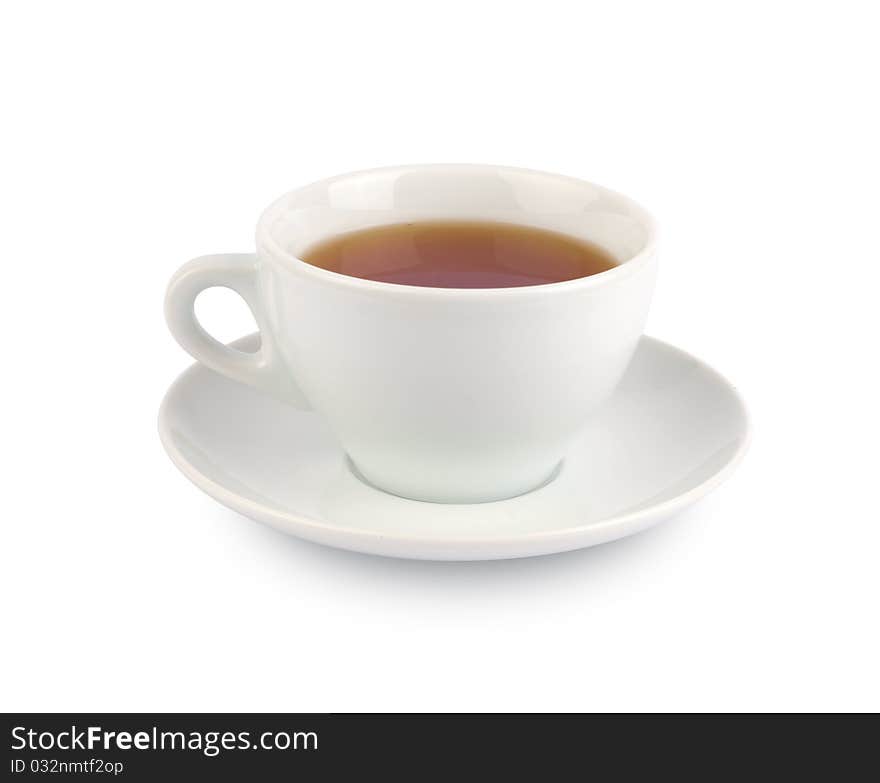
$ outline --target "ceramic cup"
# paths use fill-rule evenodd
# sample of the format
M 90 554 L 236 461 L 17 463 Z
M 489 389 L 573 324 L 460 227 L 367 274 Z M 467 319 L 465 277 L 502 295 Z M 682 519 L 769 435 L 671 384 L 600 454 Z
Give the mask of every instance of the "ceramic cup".
M 408 498 L 444 503 L 472 503 L 503 499 L 533 490 L 552 479 L 587 418 L 610 395 L 631 359 L 645 321 L 656 273 L 654 222 L 647 213 L 628 198 L 588 182 L 541 172 L 483 165 L 428 165 L 387 168 L 338 176 L 288 193 L 265 210 L 256 231 L 256 253 L 203 256 L 184 265 L 169 283 L 165 312 L 171 331 L 184 349 L 213 370 L 264 390 L 296 406 L 313 409 L 326 419 L 359 476 L 377 488 Z M 431 219 L 491 220 L 549 229 L 592 241 L 614 254 L 620 265 L 599 274 L 566 282 L 496 289 L 452 289 L 411 286 L 363 280 L 315 267 L 299 259 L 305 249 L 331 236 L 368 227 Z M 251 307 L 261 333 L 261 349 L 252 355 L 227 347 L 206 334 L 194 316 L 194 300 L 202 290 L 220 285 L 237 291 Z

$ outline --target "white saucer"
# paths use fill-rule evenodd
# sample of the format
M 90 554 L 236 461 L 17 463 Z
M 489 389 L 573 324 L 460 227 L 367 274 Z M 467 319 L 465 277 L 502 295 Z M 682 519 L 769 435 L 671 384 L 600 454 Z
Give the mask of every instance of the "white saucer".
M 233 510 L 299 537 L 331 546 L 386 556 L 439 560 L 478 560 L 532 556 L 592 546 L 635 533 L 668 518 L 715 488 L 732 471 L 745 452 L 750 428 L 743 402 L 734 388 L 706 364 L 656 339 L 644 337 L 619 390 L 595 417 L 553 481 L 532 492 L 509 500 L 473 505 L 434 504 L 408 500 L 374 489 L 352 474 L 345 456 L 318 415 L 289 407 L 253 389 L 227 379 L 198 364 L 185 371 L 170 388 L 159 411 L 159 432 L 165 448 L 176 466 L 202 490 Z M 232 344 L 242 350 L 253 350 L 259 343 L 256 334 Z

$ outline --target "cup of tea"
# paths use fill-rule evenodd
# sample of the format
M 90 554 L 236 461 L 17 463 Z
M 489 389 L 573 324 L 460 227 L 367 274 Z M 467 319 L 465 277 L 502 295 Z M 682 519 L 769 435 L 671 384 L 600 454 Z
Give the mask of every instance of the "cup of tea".
M 585 181 L 537 171 L 482 165 L 420 165 L 386 168 L 337 176 L 293 191 L 271 204 L 257 224 L 255 254 L 206 255 L 184 265 L 170 281 L 165 308 L 169 328 L 182 347 L 211 369 L 323 416 L 359 477 L 376 488 L 411 499 L 445 503 L 479 503 L 513 497 L 545 485 L 563 466 L 566 452 L 596 408 L 609 397 L 627 367 L 643 329 L 656 276 L 655 221 L 628 197 Z M 214 340 L 197 322 L 193 305 L 200 291 L 217 285 L 237 291 L 252 309 L 262 337 L 257 353 L 244 353 Z

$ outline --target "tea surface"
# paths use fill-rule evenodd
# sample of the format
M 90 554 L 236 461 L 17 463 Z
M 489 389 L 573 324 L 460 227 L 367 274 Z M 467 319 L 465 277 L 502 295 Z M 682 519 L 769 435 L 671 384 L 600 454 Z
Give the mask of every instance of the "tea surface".
M 591 243 L 563 234 L 536 228 L 506 223 L 462 221 L 427 221 L 380 226 L 335 236 L 308 249 L 300 258 L 320 268 L 363 279 L 408 285 L 449 288 L 494 288 L 528 286 L 560 282 L 597 274 L 617 266 L 617 261 L 606 251 Z

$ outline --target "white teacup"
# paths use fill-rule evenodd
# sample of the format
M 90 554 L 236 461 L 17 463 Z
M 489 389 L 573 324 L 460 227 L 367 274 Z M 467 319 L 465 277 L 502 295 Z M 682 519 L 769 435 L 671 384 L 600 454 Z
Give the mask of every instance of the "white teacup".
M 312 184 L 281 197 L 264 212 L 256 231 L 257 254 L 212 255 L 189 261 L 171 280 L 166 299 L 167 323 L 180 345 L 205 365 L 236 380 L 261 388 L 299 407 L 311 407 L 327 420 L 360 476 L 374 486 L 406 498 L 447 503 L 475 503 L 507 498 L 533 490 L 551 479 L 588 417 L 612 392 L 629 363 L 644 325 L 656 273 L 655 229 L 652 217 L 628 198 L 591 183 L 542 172 L 482 165 L 426 165 L 394 167 L 349 174 Z M 489 220 L 549 229 L 594 242 L 614 255 L 620 264 L 607 272 L 565 282 L 495 289 L 454 289 L 398 285 L 355 278 L 309 265 L 298 257 L 309 247 L 333 235 L 374 226 L 430 219 Z M 195 297 L 213 285 L 233 288 L 247 301 L 261 330 L 262 346 L 256 354 L 241 353 L 218 342 L 204 331 L 194 316 Z

